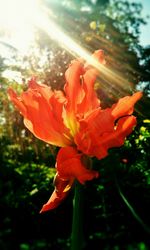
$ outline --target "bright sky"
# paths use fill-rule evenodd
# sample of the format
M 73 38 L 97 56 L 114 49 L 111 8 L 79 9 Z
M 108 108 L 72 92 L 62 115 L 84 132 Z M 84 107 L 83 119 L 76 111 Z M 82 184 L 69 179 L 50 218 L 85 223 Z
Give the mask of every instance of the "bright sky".
M 38 12 L 38 0 L 0 0 L 0 32 L 2 32 L 3 36 L 4 37 L 0 37 L 0 41 L 5 42 L 16 48 L 21 51 L 26 51 L 33 40 L 34 38 L 34 28 L 33 19 Z
M 34 40 L 34 24 L 40 10 L 40 1 L 42 4 L 42 1 L 38 0 L 0 0 L 0 32 L 2 27 L 6 32 L 4 40 L 6 36 L 8 41 L 9 39 L 9 44 L 19 49 L 20 50 L 25 51 L 28 47 L 30 43 Z M 142 16 L 145 17 L 147 21 L 147 25 L 142 25 L 141 28 L 141 37 L 140 39 L 141 45 L 150 45 L 150 19 L 146 18 L 147 17 L 145 16 L 150 15 L 150 0 L 128 0 L 131 2 L 139 2 L 143 4 L 143 7 Z M 0 41 L 4 38 L 0 37 Z M 8 32 L 9 29 L 9 34 Z
M 140 41 L 141 45 L 145 46 L 150 45 L 150 0 L 129 0 L 130 2 L 141 3 L 142 3 L 143 6 L 142 17 L 146 18 L 147 24 L 148 25 L 143 25 L 141 26 L 141 30 Z M 149 16 L 149 18 L 147 17 L 145 16 Z
M 91 61 L 90 54 L 70 37 L 65 34 L 50 18 L 48 18 L 46 10 L 42 8 L 42 0 L 0 0 L 0 26 L 6 33 L 4 39 L 8 39 L 5 41 L 10 44 L 16 48 L 21 52 L 25 54 L 29 46 L 34 40 L 34 29 L 35 25 L 39 27 L 45 31 L 49 37 L 53 37 L 57 42 L 62 44 L 68 51 L 74 55 L 79 56 L 79 55 L 87 61 L 94 65 L 94 66 L 102 71 L 107 75 L 110 75 L 113 80 L 114 78 L 119 85 L 120 82 L 125 83 L 121 76 L 117 77 L 116 78 L 116 74 L 112 72 L 105 67 L 96 63 L 96 61 Z M 150 21 L 148 18 L 148 25 L 144 27 L 144 24 L 141 30 L 141 45 L 150 45 Z M 145 18 L 148 13 L 149 15 L 150 4 L 150 0 L 128 0 L 134 2 L 142 2 L 144 7 L 142 14 Z M 8 75 L 12 72 L 7 72 L 7 77 Z M 0 36 L 0 43 L 2 39 Z M 0 55 L 2 50 L 0 49 Z M 12 78 L 15 78 L 14 74 Z

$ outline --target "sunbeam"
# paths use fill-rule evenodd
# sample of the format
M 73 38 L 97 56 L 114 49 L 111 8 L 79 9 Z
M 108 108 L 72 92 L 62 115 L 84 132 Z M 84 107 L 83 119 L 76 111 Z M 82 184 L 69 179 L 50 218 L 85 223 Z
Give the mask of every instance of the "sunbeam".
M 79 41 L 73 39 L 55 22 L 55 18 L 54 14 L 50 9 L 45 7 L 40 0 L 30 0 L 32 1 L 17 0 L 9 1 L 11 0 L 6 0 L 6 2 L 0 0 L 1 9 L 0 12 L 0 23 L 2 28 L 6 28 L 6 30 L 10 31 L 9 36 L 5 42 L 9 42 L 12 46 L 25 54 L 28 47 L 29 49 L 29 44 L 34 43 L 35 35 L 35 27 L 43 30 L 47 34 L 49 38 L 54 40 L 61 46 L 71 54 L 75 57 L 80 57 L 99 70 L 102 82 L 100 83 L 104 91 L 110 93 L 117 97 L 117 98 L 127 94 L 129 92 L 129 88 L 132 93 L 132 86 L 126 78 L 126 76 L 122 76 L 121 73 L 113 71 L 106 62 L 106 65 L 99 64 L 93 57 L 91 60 L 91 54 L 88 50 L 81 46 L 80 47 Z M 97 49 L 100 49 L 101 39 L 105 39 L 99 36 L 97 47 Z M 102 40 L 104 44 L 109 47 L 109 40 Z M 117 55 L 123 52 L 116 52 L 117 46 L 113 50 Z M 8 3 L 11 8 L 7 12 L 7 7 Z
M 101 76 L 104 80 L 109 79 L 109 84 L 110 86 L 110 82 L 115 82 L 116 89 L 118 85 L 121 94 L 127 93 L 127 85 L 128 87 L 129 83 L 127 80 L 117 73 L 115 73 L 110 69 L 106 66 L 99 63 L 93 58 L 91 60 L 91 54 L 84 48 L 79 45 L 77 41 L 74 40 L 59 27 L 52 19 L 49 14 L 47 9 L 41 9 L 43 10 L 38 13 L 38 15 L 34 16 L 34 21 L 35 25 L 45 31 L 48 36 L 56 41 L 62 46 L 70 53 L 76 57 L 80 57 L 87 61 L 90 65 L 92 65 L 101 72 Z

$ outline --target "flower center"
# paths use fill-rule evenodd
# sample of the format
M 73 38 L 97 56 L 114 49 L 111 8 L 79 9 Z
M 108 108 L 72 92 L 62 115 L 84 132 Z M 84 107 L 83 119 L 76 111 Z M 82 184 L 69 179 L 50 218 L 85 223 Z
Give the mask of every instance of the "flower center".
M 66 113 L 63 115 L 64 121 L 65 126 L 70 130 L 70 134 L 72 138 L 73 139 L 75 135 L 76 135 L 79 130 L 79 122 L 78 122 L 76 117 L 74 113 L 73 112 L 71 113 Z

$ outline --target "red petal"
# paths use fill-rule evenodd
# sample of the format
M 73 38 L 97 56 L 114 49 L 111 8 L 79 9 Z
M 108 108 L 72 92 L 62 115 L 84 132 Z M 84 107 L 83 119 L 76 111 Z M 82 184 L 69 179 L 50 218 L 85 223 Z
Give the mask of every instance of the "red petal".
M 100 102 L 96 95 L 94 88 L 94 84 L 97 76 L 98 74 L 98 70 L 92 65 L 85 64 L 85 68 L 83 68 L 83 66 L 79 60 L 74 60 L 66 72 L 66 80 L 65 91 L 67 99 L 67 109 L 74 112 L 79 114 L 82 113 L 82 114 L 90 111 L 98 107 Z M 104 64 L 105 62 L 104 58 L 104 54 L 102 50 L 97 50 L 91 57 L 91 59 L 98 63 Z
M 50 198 L 46 204 L 44 204 L 40 212 L 41 213 L 55 208 L 65 199 L 69 192 L 72 186 L 74 180 L 73 179 L 67 180 L 68 181 L 62 179 L 57 175 L 56 174 L 55 181 L 55 187 L 56 185 L 55 189 L 52 194 Z
M 66 83 L 64 87 L 64 90 L 66 94 L 66 98 L 67 100 L 63 116 L 66 127 L 67 127 L 70 129 L 70 133 L 74 136 L 78 130 L 78 125 L 77 116 L 76 118 L 78 104 L 82 101 L 84 93 L 80 82 L 81 79 L 80 78 L 83 73 L 83 68 L 82 64 L 78 60 L 74 60 L 71 64 L 67 70 L 65 74 L 66 79 Z
M 97 148 L 93 148 L 93 152 L 95 149 L 95 153 L 98 159 L 101 159 L 107 156 L 108 154 L 108 149 L 112 148 L 113 147 L 119 147 L 123 145 L 126 138 L 132 131 L 136 124 L 136 117 L 132 116 L 127 116 L 129 117 L 126 117 L 119 119 L 118 124 L 115 130 L 111 133 L 104 134 L 100 139 L 100 141 Z
M 55 208 L 65 199 L 69 192 L 71 188 L 75 178 L 76 178 L 83 184 L 85 181 L 90 180 L 99 176 L 98 172 L 86 169 L 81 159 L 82 155 L 78 153 L 76 149 L 72 147 L 67 147 L 65 148 L 61 148 L 58 153 L 57 158 L 57 173 L 55 180 L 55 189 L 47 203 L 43 205 L 43 206 L 40 212 L 41 213 Z
M 94 59 L 94 62 L 91 66 L 87 64 L 85 66 L 85 73 L 83 76 L 83 89 L 85 94 L 82 102 L 81 105 L 78 106 L 79 112 L 83 112 L 84 113 L 89 112 L 98 107 L 99 107 L 100 103 L 100 101 L 97 97 L 96 93 L 94 89 L 94 85 L 96 80 L 96 78 L 99 73 L 97 69 L 95 68 L 94 67 L 94 63 L 104 64 L 105 64 L 104 53 L 102 50 L 99 50 L 95 51 L 91 58 Z
M 17 96 L 13 89 L 9 88 L 8 91 L 9 96 L 11 100 L 15 105 L 21 113 L 24 117 L 26 114 L 26 108 L 22 101 L 20 97 Z
M 80 78 L 82 74 L 83 76 L 83 66 L 80 61 L 76 60 L 74 60 L 70 65 L 65 74 L 66 79 L 66 83 L 64 89 L 66 94 L 67 102 L 67 110 L 71 112 L 73 111 L 74 113 L 76 112 L 77 104 L 81 102 L 82 98 L 83 94 L 84 95 L 81 84 L 81 80 Z
M 54 190 L 50 198 L 47 202 L 48 203 L 45 203 L 40 211 L 40 213 L 45 212 L 52 209 L 56 208 L 61 202 L 63 199 L 62 197 L 59 197 L 56 191 L 57 190 Z
M 95 156 L 100 159 L 106 157 L 108 153 L 109 148 L 121 146 L 124 142 L 126 136 L 130 134 L 133 128 L 136 124 L 136 119 L 132 116 L 129 117 L 128 115 L 133 112 L 133 107 L 135 102 L 143 95 L 139 92 L 130 97 L 121 98 L 118 103 L 113 105 L 112 108 L 110 108 L 103 110 L 98 109 L 93 111 L 92 113 L 80 122 L 80 129 L 79 133 L 75 137 L 75 142 L 77 145 L 78 150 L 82 151 L 83 153 L 91 156 Z M 116 127 L 116 124 L 118 118 L 119 121 Z M 122 118 L 123 116 L 127 117 Z
M 66 147 L 60 149 L 57 156 L 57 168 L 58 174 L 62 179 L 66 179 L 67 180 L 71 178 L 75 178 L 78 179 L 79 182 L 83 184 L 85 181 L 90 180 L 91 180 L 98 177 L 98 172 L 90 170 L 86 168 L 82 161 L 82 157 L 83 155 L 78 153 L 78 152 L 75 148 L 71 147 Z
M 19 98 L 12 90 L 9 90 L 9 94 L 12 100 L 17 107 L 22 113 L 24 117 L 24 121 L 25 125 L 35 136 L 44 141 L 58 146 L 64 146 L 72 144 L 69 138 L 69 130 L 64 126 L 62 115 L 65 98 L 64 99 L 63 93 L 58 92 L 54 93 L 49 87 L 43 84 L 37 84 L 33 79 L 29 83 L 29 88 L 25 93 L 24 91 Z
M 83 153 L 91 156 L 95 156 L 95 154 L 93 151 L 93 147 L 98 144 L 102 135 L 107 132 L 107 133 L 115 131 L 114 130 L 114 119 L 111 114 L 111 109 L 106 109 L 104 110 L 99 109 L 95 110 L 88 116 L 84 119 L 80 121 L 80 130 L 77 134 L 74 139 L 77 146 L 78 150 L 82 151 Z
M 117 103 L 112 106 L 112 116 L 116 119 L 117 119 L 122 116 L 129 115 L 133 113 L 134 106 L 136 102 L 140 99 L 141 99 L 142 95 L 143 95 L 142 92 L 137 92 L 131 96 L 127 96 L 125 97 L 120 99 Z
M 70 130 L 73 137 L 78 131 L 79 126 L 78 121 L 79 118 L 81 118 L 85 117 L 86 113 L 88 113 L 99 106 L 100 102 L 96 94 L 94 89 L 94 85 L 96 78 L 98 74 L 98 70 L 92 66 L 85 64 L 85 69 L 79 60 L 74 60 L 66 72 L 65 77 L 66 75 L 66 83 L 64 88 L 66 95 L 67 102 L 66 103 L 66 108 L 64 114 L 64 118 L 65 124 Z M 102 50 L 99 50 L 94 53 L 91 58 L 96 61 L 93 62 L 95 62 L 104 63 L 104 54 Z

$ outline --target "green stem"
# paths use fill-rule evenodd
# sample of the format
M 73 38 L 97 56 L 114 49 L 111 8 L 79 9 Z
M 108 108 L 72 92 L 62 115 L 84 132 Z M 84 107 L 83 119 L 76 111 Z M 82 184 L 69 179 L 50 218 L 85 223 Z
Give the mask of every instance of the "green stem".
M 75 187 L 75 193 L 73 201 L 73 217 L 72 226 L 71 243 L 71 250 L 82 250 L 84 246 L 83 233 L 83 185 L 82 185 L 77 181 L 76 180 Z
M 133 216 L 143 228 L 149 235 L 150 233 L 150 228 L 145 224 L 141 218 L 136 212 L 135 210 L 131 205 L 123 193 L 120 187 L 116 177 L 115 178 L 116 185 L 118 189 L 118 191 L 119 193 L 124 202 L 132 214 Z

